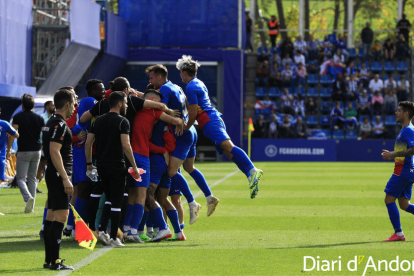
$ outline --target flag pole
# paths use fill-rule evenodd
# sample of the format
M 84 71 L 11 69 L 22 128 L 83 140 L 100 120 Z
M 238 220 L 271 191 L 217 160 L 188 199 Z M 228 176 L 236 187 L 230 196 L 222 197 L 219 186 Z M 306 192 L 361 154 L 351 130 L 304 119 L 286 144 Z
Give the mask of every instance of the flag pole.
M 250 160 L 251 156 L 251 132 L 254 131 L 253 122 L 252 124 L 252 120 L 250 117 L 249 119 L 248 136 L 248 156 Z

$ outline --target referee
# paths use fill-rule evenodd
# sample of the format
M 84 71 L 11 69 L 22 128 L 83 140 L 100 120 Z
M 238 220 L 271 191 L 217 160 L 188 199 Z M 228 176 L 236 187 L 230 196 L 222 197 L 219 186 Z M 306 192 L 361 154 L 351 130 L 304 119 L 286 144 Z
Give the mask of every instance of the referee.
M 94 169 L 92 162 L 92 145 L 96 139 L 97 165 L 98 173 L 101 179 L 104 192 L 106 196 L 106 200 L 99 232 L 98 239 L 105 244 L 116 247 L 124 246 L 117 237 L 118 226 L 121 219 L 121 210 L 125 187 L 127 170 L 125 165 L 124 152 L 136 174 L 135 179 L 140 177 L 133 155 L 129 139 L 130 127 L 128 120 L 125 118 L 127 106 L 127 98 L 124 92 L 115 91 L 110 94 L 109 101 L 110 109 L 108 113 L 97 118 L 92 125 L 85 146 L 86 162 L 88 170 Z M 109 216 L 111 220 L 111 228 L 110 237 L 105 233 L 107 228 Z
M 44 225 L 45 259 L 44 268 L 49 268 L 52 270 L 74 270 L 73 267 L 65 265 L 59 256 L 60 246 L 63 228 L 69 213 L 69 196 L 73 195 L 73 186 L 71 182 L 73 160 L 72 151 L 72 135 L 70 130 L 65 121 L 68 118 L 73 114 L 75 101 L 73 92 L 66 90 L 58 90 L 54 96 L 54 101 L 56 109 L 56 113 L 50 118 L 43 131 L 43 148 L 45 157 L 48 161 L 45 176 L 48 192 L 48 207 L 46 219 Z

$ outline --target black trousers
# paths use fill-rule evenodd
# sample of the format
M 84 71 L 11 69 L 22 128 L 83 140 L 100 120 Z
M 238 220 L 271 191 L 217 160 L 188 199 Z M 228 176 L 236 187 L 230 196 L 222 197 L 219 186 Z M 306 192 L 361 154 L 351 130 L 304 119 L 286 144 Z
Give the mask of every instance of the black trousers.
M 118 168 L 98 167 L 98 173 L 102 182 L 102 187 L 104 192 L 106 196 L 106 201 L 111 202 L 111 208 L 121 208 L 123 199 L 126 182 L 126 175 L 127 171 L 125 167 Z
M 276 47 L 276 43 L 277 35 L 269 35 L 270 37 L 272 48 L 275 47 Z

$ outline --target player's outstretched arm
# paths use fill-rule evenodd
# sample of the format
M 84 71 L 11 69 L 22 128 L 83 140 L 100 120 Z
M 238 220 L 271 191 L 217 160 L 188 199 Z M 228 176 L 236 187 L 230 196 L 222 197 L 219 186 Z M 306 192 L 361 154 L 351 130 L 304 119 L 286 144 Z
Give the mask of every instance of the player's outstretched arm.
M 395 152 L 393 151 L 391 152 L 387 150 L 383 150 L 382 154 L 381 154 L 384 160 L 391 160 L 396 158 L 397 157 L 404 157 L 413 156 L 414 154 L 414 146 L 403 151 Z
M 188 112 L 189 118 L 187 124 L 184 128 L 186 130 L 188 130 L 194 123 L 197 117 L 197 112 L 198 106 L 197 104 L 193 104 L 188 106 Z
M 93 117 L 89 110 L 87 111 L 85 111 L 82 115 L 80 119 L 79 119 L 81 123 L 84 123 L 92 119 Z
M 74 189 L 73 191 L 73 186 L 70 180 L 69 179 L 67 174 L 64 168 L 62 157 L 60 153 L 60 150 L 62 146 L 60 143 L 54 142 L 50 142 L 50 156 L 54 166 L 62 179 L 65 192 L 67 194 L 71 196 L 73 195 Z
M 91 170 L 95 168 L 92 164 L 92 146 L 95 140 L 95 134 L 93 133 L 89 133 L 87 137 L 87 139 L 85 143 L 85 147 L 86 163 L 91 165 L 87 165 L 87 169 L 90 170 Z
M 162 113 L 160 117 L 161 120 L 165 122 L 176 126 L 175 133 L 178 136 L 182 135 L 184 127 L 184 121 L 180 118 L 175 118 L 170 116 L 165 113 Z

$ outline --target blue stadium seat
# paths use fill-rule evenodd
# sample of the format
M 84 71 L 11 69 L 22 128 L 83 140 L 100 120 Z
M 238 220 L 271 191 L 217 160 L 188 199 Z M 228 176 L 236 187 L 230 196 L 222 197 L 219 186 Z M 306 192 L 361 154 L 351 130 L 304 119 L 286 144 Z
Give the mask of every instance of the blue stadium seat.
M 307 78 L 307 83 L 313 85 L 317 85 L 318 83 L 318 75 L 316 74 L 309 74 Z
M 266 47 L 259 47 L 257 51 L 257 55 L 261 55 L 261 52 L 264 50 L 267 56 L 269 52 L 268 53 L 268 48 Z
M 338 130 L 333 130 L 333 134 L 332 135 L 333 139 L 344 139 L 344 131 L 340 129 L 336 129 Z
M 398 74 L 397 77 L 397 81 L 400 81 L 401 80 L 401 76 L 403 75 Z M 407 75 L 404 75 L 406 80 L 408 80 L 407 77 Z
M 305 93 L 304 92 L 304 88 L 302 87 L 298 87 L 294 89 L 294 94 L 295 96 L 299 94 L 303 97 Z
M 271 47 L 270 51 L 272 55 L 273 55 L 278 52 L 277 47 Z
M 358 51 L 358 56 L 359 58 L 363 58 L 363 48 L 359 48 Z
M 379 72 L 382 71 L 382 63 L 378 61 L 374 61 L 373 63 L 372 61 L 371 67 L 371 71 L 375 72 Z
M 387 115 L 385 119 L 385 125 L 388 126 L 394 126 L 396 125 L 396 121 L 394 120 L 396 120 L 395 115 Z
M 332 94 L 331 89 L 332 88 L 321 88 L 320 93 L 320 97 L 323 98 L 330 98 Z
M 354 48 L 348 48 L 347 50 L 349 54 L 349 58 L 356 58 L 357 56 L 356 49 Z
M 334 43 L 337 41 L 336 36 L 336 35 L 334 32 L 333 34 L 329 34 L 328 37 L 329 42 Z
M 265 97 L 267 96 L 267 92 L 266 87 L 256 87 L 256 97 Z
M 331 103 L 328 101 L 322 101 L 320 104 L 320 106 L 321 112 L 326 113 L 331 112 Z
M 375 123 L 376 119 L 374 118 L 377 116 L 373 116 L 371 120 L 371 124 Z M 382 117 L 381 118 L 381 122 L 384 123 L 384 121 Z
M 330 75 L 322 75 L 320 81 L 321 84 L 324 85 L 332 84 L 333 81 L 332 80 Z
M 395 70 L 395 66 L 394 62 L 390 61 L 388 61 L 384 63 L 384 71 L 387 72 L 394 72 Z
M 356 62 L 355 65 L 355 69 L 358 70 L 361 68 L 361 64 L 363 63 L 359 62 Z M 365 60 L 366 68 L 369 68 L 369 63 L 370 62 L 366 61 Z
M 308 115 L 306 120 L 306 124 L 309 126 L 316 126 L 318 124 L 318 120 L 316 115 Z
M 331 116 L 327 115 L 321 115 L 320 118 L 320 125 L 323 126 L 331 126 Z
M 318 97 L 318 89 L 314 87 L 310 87 L 309 89 L 308 87 L 307 96 L 308 97 L 316 97 L 314 98 Z
M 307 68 L 308 72 L 317 72 L 319 69 L 318 61 L 314 60 L 315 61 L 310 61 L 308 62 L 308 66 Z
M 399 72 L 404 72 L 408 70 L 408 67 L 407 62 L 401 61 L 403 62 L 397 62 L 397 66 L 396 70 Z
M 280 91 L 278 87 L 270 87 L 269 90 L 269 97 L 280 97 Z
M 360 124 L 363 123 L 364 118 L 366 118 L 370 119 L 370 116 L 366 115 L 361 115 L 359 119 L 359 122 Z
M 331 135 L 331 130 L 329 129 L 322 129 L 323 133 L 324 132 L 327 139 L 331 139 L 332 138 Z
M 354 129 L 350 129 L 346 130 L 346 139 L 357 139 L 357 131 Z

